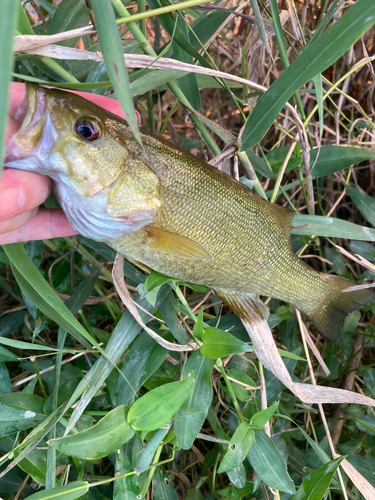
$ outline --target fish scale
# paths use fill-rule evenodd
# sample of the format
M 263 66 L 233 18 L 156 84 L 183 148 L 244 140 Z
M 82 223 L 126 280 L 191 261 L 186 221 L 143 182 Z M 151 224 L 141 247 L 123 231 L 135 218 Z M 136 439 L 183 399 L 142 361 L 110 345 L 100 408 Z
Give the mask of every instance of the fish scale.
M 291 250 L 290 237 L 293 213 L 261 198 L 237 181 L 170 143 L 146 132 L 141 132 L 143 147 L 136 141 L 125 121 L 76 95 L 52 89 L 46 89 L 30 84 L 28 88 L 28 109 L 24 123 L 7 146 L 6 166 L 39 172 L 54 179 L 58 199 L 73 227 L 84 235 L 107 244 L 130 259 L 173 278 L 205 285 L 215 291 L 233 311 L 242 317 L 251 318 L 253 309 L 265 317 L 268 311 L 258 296 L 269 296 L 293 304 L 310 320 L 324 337 L 330 340 L 337 340 L 342 322 L 347 314 L 374 301 L 375 292 L 367 288 L 342 294 L 353 282 L 339 277 L 318 272 L 297 257 Z M 100 131 L 92 141 L 78 134 L 82 124 Z

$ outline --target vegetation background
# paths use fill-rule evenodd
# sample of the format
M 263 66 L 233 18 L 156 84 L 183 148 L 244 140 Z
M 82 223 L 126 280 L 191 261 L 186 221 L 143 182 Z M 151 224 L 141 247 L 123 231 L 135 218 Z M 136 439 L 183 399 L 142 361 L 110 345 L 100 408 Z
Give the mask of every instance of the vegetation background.
M 186 344 L 192 335 L 203 341 L 203 348 L 192 353 L 167 351 L 143 332 L 117 296 L 110 273 L 115 253 L 102 244 L 79 237 L 4 246 L 0 253 L 0 497 L 8 499 L 132 499 L 299 499 L 375 499 L 375 413 L 371 407 L 342 404 L 305 406 L 256 360 L 241 322 L 204 288 L 190 286 L 152 273 L 149 277 L 128 262 L 123 265 L 127 284 L 136 302 L 154 316 L 147 325 L 166 340 Z M 374 193 L 375 137 L 374 111 L 375 7 L 373 0 L 254 0 L 238 2 L 219 0 L 203 5 L 199 1 L 139 0 L 135 3 L 118 0 L 38 0 L 32 1 L 2 0 L 0 22 L 0 138 L 4 134 L 9 80 L 34 81 L 64 88 L 91 91 L 117 98 L 137 135 L 133 104 L 142 116 L 143 126 L 209 161 L 226 148 L 227 156 L 219 166 L 274 202 L 296 209 L 291 247 L 314 268 L 362 282 L 374 278 L 375 205 Z M 332 345 L 312 335 L 313 347 L 304 350 L 296 313 L 290 306 L 271 299 L 269 324 L 294 381 L 312 382 L 311 367 L 319 385 L 345 388 L 375 398 L 375 337 L 374 306 L 351 314 L 344 323 L 339 343 Z M 338 468 L 343 456 L 353 468 Z M 159 58 L 152 66 L 143 54 Z M 56 203 L 52 196 L 45 204 L 50 207 Z M 151 319 L 142 311 L 143 321 Z

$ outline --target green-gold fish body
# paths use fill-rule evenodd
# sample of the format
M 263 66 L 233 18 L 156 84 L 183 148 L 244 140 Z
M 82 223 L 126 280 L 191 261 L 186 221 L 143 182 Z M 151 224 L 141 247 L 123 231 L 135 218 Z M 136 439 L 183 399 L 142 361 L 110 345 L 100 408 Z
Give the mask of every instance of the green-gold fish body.
M 69 93 L 32 86 L 28 86 L 28 110 L 21 129 L 8 144 L 6 166 L 31 170 L 50 176 L 54 180 L 59 201 L 73 227 L 85 236 L 104 242 L 133 261 L 171 277 L 204 285 L 212 289 L 238 314 L 244 314 L 252 294 L 269 296 L 292 304 L 311 320 L 322 335 L 330 340 L 337 340 L 341 322 L 348 313 L 375 301 L 375 293 L 368 289 L 342 293 L 352 282 L 339 277 L 318 272 L 299 259 L 291 250 L 290 237 L 293 213 L 263 199 L 242 184 L 168 142 L 142 131 L 143 146 L 139 145 L 124 121 L 80 97 Z M 25 114 L 26 102 L 20 108 L 20 119 Z

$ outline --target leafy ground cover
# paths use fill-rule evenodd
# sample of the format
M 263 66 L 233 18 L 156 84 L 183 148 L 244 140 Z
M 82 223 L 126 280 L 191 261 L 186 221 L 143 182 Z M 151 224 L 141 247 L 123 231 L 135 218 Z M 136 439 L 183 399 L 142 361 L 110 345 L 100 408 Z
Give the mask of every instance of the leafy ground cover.
M 241 321 L 204 287 L 189 285 L 152 273 L 148 276 L 129 262 L 123 263 L 126 283 L 144 323 L 166 341 L 184 345 L 197 338 L 203 345 L 194 351 L 173 352 L 158 344 L 141 328 L 116 294 L 111 273 L 115 253 L 104 245 L 79 237 L 5 245 L 0 251 L 0 496 L 4 498 L 63 499 L 270 499 L 375 499 L 375 412 L 369 405 L 305 405 L 258 362 Z M 201 5 L 193 0 L 175 4 L 153 0 L 131 4 L 117 0 L 40 0 L 25 2 L 4 0 L 1 6 L 0 137 L 4 133 L 8 80 L 37 82 L 68 89 L 89 91 L 118 98 L 136 136 L 134 108 L 141 114 L 143 126 L 209 161 L 226 148 L 226 161 L 219 165 L 269 200 L 296 210 L 291 248 L 316 269 L 353 279 L 353 285 L 374 279 L 375 204 L 374 200 L 375 120 L 374 104 L 375 10 L 374 0 L 303 0 L 233 2 L 219 1 Z M 268 302 L 271 313 L 268 322 L 293 381 L 346 389 L 375 398 L 374 337 L 374 305 L 350 315 L 343 325 L 339 343 L 329 344 L 313 334 L 308 348 L 299 315 L 288 305 L 273 299 Z M 45 206 L 52 207 L 56 202 L 51 196 Z

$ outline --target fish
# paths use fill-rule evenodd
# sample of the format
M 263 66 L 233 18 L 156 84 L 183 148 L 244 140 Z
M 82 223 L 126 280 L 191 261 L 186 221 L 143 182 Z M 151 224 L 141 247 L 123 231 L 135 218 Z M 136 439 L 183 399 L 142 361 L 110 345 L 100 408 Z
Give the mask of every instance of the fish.
M 316 271 L 293 253 L 290 242 L 294 212 L 267 201 L 239 182 L 177 146 L 141 129 L 142 144 L 138 143 L 125 121 L 74 93 L 27 84 L 27 96 L 14 117 L 23 124 L 7 145 L 5 163 L 7 167 L 36 172 L 52 178 L 56 196 L 72 227 L 83 236 L 104 243 L 144 269 L 152 270 L 182 281 L 204 285 L 214 292 L 240 318 L 249 317 L 249 309 L 267 318 L 268 310 L 260 296 L 272 297 L 295 306 L 326 340 L 335 342 L 339 339 L 340 327 L 347 314 L 375 302 L 375 292 L 369 288 L 345 292 L 354 283 L 350 280 Z

